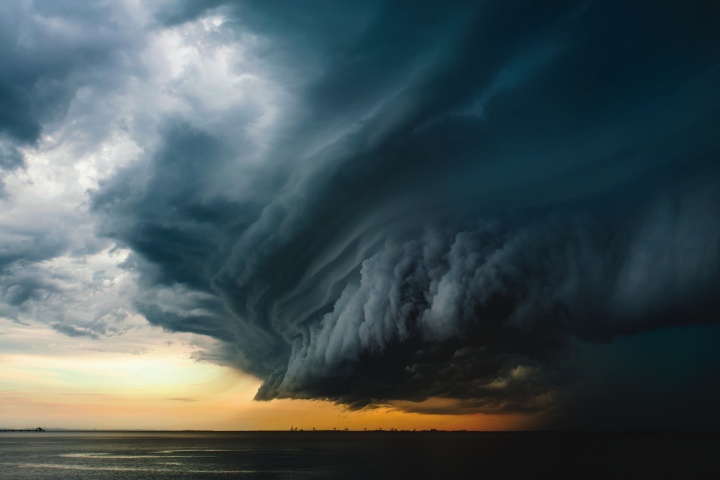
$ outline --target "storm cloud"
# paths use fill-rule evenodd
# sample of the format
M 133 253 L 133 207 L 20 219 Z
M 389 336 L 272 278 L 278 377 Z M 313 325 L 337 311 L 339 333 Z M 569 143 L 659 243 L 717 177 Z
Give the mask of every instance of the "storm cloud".
M 170 331 L 204 335 L 195 357 L 243 370 L 263 380 L 255 399 L 297 398 L 329 400 L 354 409 L 381 406 L 422 413 L 539 413 L 550 428 L 649 427 L 659 417 L 665 427 L 706 426 L 720 393 L 707 379 L 717 378 L 720 298 L 720 15 L 715 1 L 457 1 L 451 2 L 310 0 L 305 2 L 240 0 L 94 3 L 59 1 L 3 1 L 0 15 L 0 319 L 94 345 L 150 323 Z
M 176 3 L 155 13 L 168 29 L 214 15 L 223 17 L 222 37 L 242 44 L 280 99 L 271 122 L 259 100 L 229 107 L 210 125 L 192 115 L 176 115 L 163 120 L 158 145 L 104 181 L 92 194 L 92 209 L 101 221 L 101 233 L 133 249 L 126 266 L 140 273 L 143 289 L 135 304 L 150 322 L 169 330 L 204 334 L 223 341 L 224 350 L 205 354 L 214 361 L 234 365 L 265 380 L 255 398 L 326 398 L 354 408 L 437 397 L 457 400 L 463 411 L 498 412 L 546 410 L 557 404 L 579 373 L 567 364 L 579 342 L 591 345 L 674 327 L 715 323 L 720 305 L 720 136 L 720 32 L 715 2 L 367 2 L 246 2 Z M 30 121 L 7 134 L 31 139 L 37 130 Z
M 43 183 L 41 178 L 31 176 L 18 182 L 17 178 L 26 167 L 26 154 L 35 154 L 48 130 L 57 134 L 79 92 L 84 89 L 86 94 L 98 89 L 107 94 L 119 77 L 117 72 L 130 66 L 123 56 L 137 40 L 121 31 L 122 18 L 106 24 L 105 20 L 116 12 L 98 5 L 91 5 L 78 11 L 72 2 L 4 2 L 0 7 L 0 150 L 0 200 L 2 207 L 0 218 L 0 315 L 17 321 L 20 311 L 33 303 L 42 303 L 62 290 L 63 276 L 44 271 L 37 265 L 62 255 L 94 252 L 109 242 L 95 238 L 85 220 L 79 217 L 77 209 L 63 209 L 65 200 L 57 194 L 49 207 L 35 198 L 26 199 L 18 187 L 15 198 L 6 191 L 5 179 L 15 176 L 16 183 Z M 88 128 L 82 135 L 92 137 L 92 129 Z
M 0 177 L 24 165 L 22 149 L 38 145 L 44 126 L 61 123 L 78 90 L 90 83 L 112 84 L 112 77 L 105 74 L 126 64 L 120 53 L 132 44 L 132 38 L 123 34 L 117 23 L 104 21 L 115 12 L 99 5 L 89 5 L 80 10 L 73 8 L 72 2 L 4 2 L 0 9 L 0 59 L 3 65 L 0 71 Z

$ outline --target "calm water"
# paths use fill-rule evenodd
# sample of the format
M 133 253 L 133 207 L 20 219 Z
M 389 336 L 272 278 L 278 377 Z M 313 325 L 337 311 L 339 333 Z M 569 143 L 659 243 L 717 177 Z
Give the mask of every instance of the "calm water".
M 441 432 L 124 432 L 20 432 L 0 434 L 0 479 L 179 479 L 316 479 L 439 478 L 529 479 L 536 478 L 620 478 L 687 479 L 720 478 L 720 436 L 714 434 L 515 433 Z

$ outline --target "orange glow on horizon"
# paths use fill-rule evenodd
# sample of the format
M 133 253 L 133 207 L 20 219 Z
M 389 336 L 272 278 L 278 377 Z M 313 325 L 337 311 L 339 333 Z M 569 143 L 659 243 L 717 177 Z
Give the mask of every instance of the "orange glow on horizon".
M 237 413 L 236 421 L 248 426 L 247 430 L 287 430 L 292 426 L 304 430 L 331 430 L 336 429 L 363 430 L 390 429 L 405 430 L 466 430 L 495 431 L 531 429 L 534 422 L 531 416 L 516 414 L 499 414 L 491 415 L 478 413 L 470 414 L 432 414 L 407 412 L 388 406 L 353 411 L 326 401 L 312 400 L 274 400 L 269 402 L 254 402 L 250 411 Z M 252 412 L 252 418 L 243 418 L 243 414 Z
M 532 429 L 535 418 L 530 415 L 508 414 L 481 414 L 464 411 L 460 403 L 456 409 L 452 400 L 431 399 L 421 403 L 394 402 L 389 405 L 353 411 L 328 401 L 283 399 L 261 402 L 252 400 L 262 381 L 234 369 L 191 359 L 193 350 L 181 343 L 171 344 L 158 335 L 142 355 L 93 349 L 91 343 L 62 348 L 49 341 L 40 348 L 28 351 L 6 351 L 0 354 L 0 428 L 36 428 L 162 430 L 288 430 L 292 427 L 304 430 L 377 430 L 509 430 Z M 453 412 L 462 414 L 441 414 L 437 412 Z M 48 331 L 48 340 L 56 338 Z

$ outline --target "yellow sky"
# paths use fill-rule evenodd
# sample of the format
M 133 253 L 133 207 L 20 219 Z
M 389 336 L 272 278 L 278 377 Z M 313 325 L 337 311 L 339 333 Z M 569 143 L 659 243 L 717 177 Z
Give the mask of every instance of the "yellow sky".
M 257 402 L 252 398 L 260 384 L 259 380 L 234 369 L 192 359 L 195 348 L 186 336 L 167 333 L 149 326 L 134 334 L 101 340 L 67 338 L 41 326 L 5 325 L 2 331 L 0 361 L 0 428 L 33 428 L 39 426 L 47 428 L 106 429 L 286 430 L 293 426 L 302 429 L 423 429 L 514 430 L 528 427 L 532 418 L 515 415 L 431 415 L 403 412 L 389 407 L 352 411 L 325 401 L 288 400 Z

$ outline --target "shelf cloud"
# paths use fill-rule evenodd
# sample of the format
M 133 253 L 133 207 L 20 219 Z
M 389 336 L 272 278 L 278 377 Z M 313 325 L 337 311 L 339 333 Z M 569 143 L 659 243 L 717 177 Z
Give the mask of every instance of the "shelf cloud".
M 95 237 L 88 250 L 113 242 L 130 251 L 122 267 L 138 276 L 131 306 L 151 323 L 173 332 L 191 332 L 219 339 L 218 348 L 201 352 L 202 359 L 237 367 L 264 380 L 255 399 L 297 398 L 330 400 L 356 409 L 381 405 L 428 413 L 548 412 L 562 404 L 574 413 L 572 390 L 584 376 L 572 359 L 601 345 L 679 328 L 714 325 L 720 306 L 720 94 L 720 31 L 715 1 L 640 1 L 272 2 L 251 1 L 171 2 L 154 5 L 144 30 L 92 27 L 113 24 L 104 11 L 77 13 L 75 42 L 56 42 L 42 22 L 27 20 L 41 46 L 10 47 L 23 33 L 2 28 L 0 55 L 11 63 L 0 74 L 0 167 L 5 173 L 23 167 L 22 148 L 36 143 L 56 118 L 82 117 L 71 105 L 91 85 L 93 98 L 110 98 L 126 119 L 120 128 L 143 146 L 87 190 Z M 5 291 L 7 305 L 20 305 L 49 280 L 18 272 L 18 258 L 49 258 L 71 251 L 72 234 L 52 238 L 39 231 L 33 250 L 18 245 L 0 254 L 0 267 L 17 281 Z M 54 322 L 53 329 L 70 336 L 103 337 L 107 323 Z M 163 45 L 180 45 L 188 51 L 149 67 Z M 88 122 L 85 142 L 111 138 L 100 122 Z M 43 53 L 35 62 L 20 61 L 20 47 Z M 156 97 L 146 89 L 161 75 L 170 76 Z
M 463 7 L 393 2 L 340 6 L 330 15 L 322 2 L 280 8 L 260 2 L 216 4 L 246 31 L 263 38 L 258 56 L 266 56 L 271 82 L 282 84 L 284 72 L 292 72 L 292 100 L 273 125 L 273 141 L 256 162 L 243 159 L 257 152 L 189 119 L 166 122 L 158 149 L 112 177 L 93 196 L 93 209 L 104 218 L 104 233 L 131 246 L 149 291 L 137 306 L 150 321 L 170 330 L 207 334 L 226 342 L 221 358 L 266 380 L 256 398 L 323 398 L 358 407 L 391 401 L 444 397 L 471 401 L 477 411 L 520 411 L 547 408 L 548 399 L 570 379 L 553 365 L 571 349 L 572 338 L 594 343 L 665 327 L 716 321 L 720 239 L 717 129 L 720 99 L 715 93 L 720 77 L 719 38 L 709 3 L 523 2 L 468 2 Z M 165 12 L 168 24 L 187 22 L 205 10 L 189 2 L 183 11 Z M 163 305 L 160 292 L 181 298 L 186 305 L 179 312 Z M 239 124 L 237 135 L 253 142 L 249 129 Z M 226 173 L 242 177 L 234 189 Z

